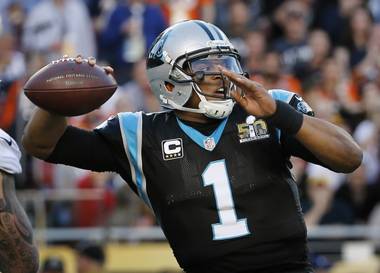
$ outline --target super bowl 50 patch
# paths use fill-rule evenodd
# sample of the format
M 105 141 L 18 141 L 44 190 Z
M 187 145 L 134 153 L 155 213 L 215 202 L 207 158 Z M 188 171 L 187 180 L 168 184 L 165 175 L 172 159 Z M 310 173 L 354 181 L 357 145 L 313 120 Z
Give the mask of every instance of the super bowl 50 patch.
M 238 129 L 239 141 L 241 143 L 262 139 L 269 138 L 270 136 L 268 129 L 268 127 L 265 121 L 261 119 L 255 120 L 257 119 L 253 116 L 248 116 L 246 119 L 246 123 L 237 124 Z

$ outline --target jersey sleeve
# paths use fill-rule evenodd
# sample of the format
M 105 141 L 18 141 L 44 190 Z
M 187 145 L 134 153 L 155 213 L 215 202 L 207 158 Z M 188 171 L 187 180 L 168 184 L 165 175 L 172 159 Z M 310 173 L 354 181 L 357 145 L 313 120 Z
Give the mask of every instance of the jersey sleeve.
M 131 186 L 133 190 L 137 189 L 130 183 L 131 179 L 131 172 L 128 159 L 125 154 L 118 117 L 114 117 L 104 122 L 93 130 L 89 131 L 74 127 L 68 126 L 62 137 L 61 137 L 52 153 L 46 160 L 47 162 L 63 164 L 89 170 L 101 172 L 107 171 L 119 173 L 123 178 Z
M 284 152 L 286 156 L 296 156 L 301 158 L 309 162 L 324 166 L 324 164 L 319 160 L 305 147 L 293 136 L 288 135 L 284 133 L 277 129 L 279 138 Z M 273 89 L 268 91 L 273 99 L 282 101 L 287 103 L 295 109 L 300 112 L 306 115 L 313 116 L 315 115 L 312 109 L 300 96 L 295 93 L 288 91 L 280 89 Z

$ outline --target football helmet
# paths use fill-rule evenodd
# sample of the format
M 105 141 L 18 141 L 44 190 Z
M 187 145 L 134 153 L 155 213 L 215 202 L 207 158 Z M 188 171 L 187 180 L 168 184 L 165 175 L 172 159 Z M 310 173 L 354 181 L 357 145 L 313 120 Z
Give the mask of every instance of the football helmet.
M 231 91 L 235 91 L 237 87 L 220 73 L 218 65 L 242 75 L 244 74 L 240 64 L 240 57 L 237 51 L 223 32 L 215 25 L 198 20 L 190 20 L 178 23 L 170 27 L 160 34 L 153 43 L 149 51 L 147 61 L 147 74 L 153 91 L 155 95 L 160 101 L 162 106 L 166 108 L 205 114 L 208 117 L 221 119 L 227 117 L 231 112 L 235 103 L 230 94 Z M 199 85 L 208 77 L 215 77 L 221 82 L 220 87 L 214 92 L 205 92 Z M 200 98 L 199 108 L 190 108 L 185 105 L 191 96 L 194 91 Z

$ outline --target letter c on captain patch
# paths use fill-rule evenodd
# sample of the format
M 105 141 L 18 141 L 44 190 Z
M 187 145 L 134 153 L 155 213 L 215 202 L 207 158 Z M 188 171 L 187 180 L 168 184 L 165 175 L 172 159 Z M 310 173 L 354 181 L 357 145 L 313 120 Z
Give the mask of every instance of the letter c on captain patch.
M 163 159 L 165 160 L 169 160 L 181 158 L 183 157 L 183 146 L 181 137 L 176 139 L 164 140 L 162 142 L 162 149 Z

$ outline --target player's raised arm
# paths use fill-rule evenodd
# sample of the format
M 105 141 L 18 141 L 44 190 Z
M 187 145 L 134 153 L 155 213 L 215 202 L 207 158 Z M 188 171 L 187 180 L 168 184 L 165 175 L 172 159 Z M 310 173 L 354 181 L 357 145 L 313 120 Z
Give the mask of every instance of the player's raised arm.
M 249 113 L 257 117 L 266 118 L 271 123 L 289 135 L 294 135 L 299 142 L 301 143 L 323 163 L 334 171 L 347 173 L 353 171 L 361 164 L 362 158 L 362 152 L 360 148 L 352 138 L 345 130 L 326 121 L 316 118 L 304 115 L 285 103 L 280 101 L 274 100 L 263 86 L 253 81 L 227 70 L 220 68 L 223 73 L 227 77 L 243 90 L 244 96 L 237 92 L 232 95 L 237 102 Z
M 22 143 L 25 149 L 29 154 L 42 159 L 46 159 L 53 151 L 58 141 L 66 130 L 67 124 L 67 118 L 64 116 L 72 116 L 86 113 L 97 108 L 107 100 L 112 95 L 116 88 L 116 83 L 110 75 L 113 71 L 111 67 L 105 67 L 103 71 L 96 66 L 96 61 L 93 57 L 85 61 L 80 55 L 74 59 L 64 56 L 63 59 L 55 61 L 39 71 L 29 80 L 25 87 L 26 94 L 34 103 L 42 108 L 37 107 L 27 125 L 22 139 Z

